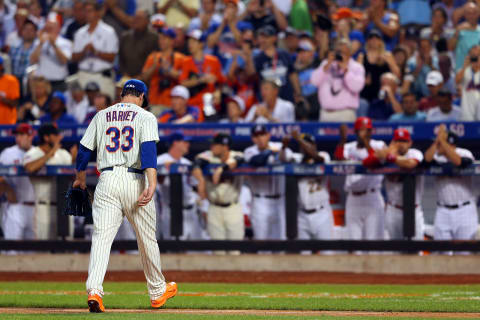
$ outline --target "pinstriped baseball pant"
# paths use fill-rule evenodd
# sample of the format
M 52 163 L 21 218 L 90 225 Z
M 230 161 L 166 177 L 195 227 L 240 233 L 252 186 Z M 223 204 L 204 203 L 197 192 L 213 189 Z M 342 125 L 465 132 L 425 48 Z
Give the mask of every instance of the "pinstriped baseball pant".
M 89 274 L 86 284 L 87 292 L 103 295 L 103 282 L 107 267 L 112 243 L 125 215 L 136 232 L 138 246 L 141 256 L 149 294 L 151 299 L 155 299 L 159 297 L 165 292 L 166 286 L 165 280 L 161 270 L 160 253 L 155 235 L 156 223 L 156 212 L 154 202 L 150 201 L 145 207 L 138 207 L 137 202 L 139 196 L 146 186 L 146 180 L 144 175 L 128 172 L 126 167 L 114 167 L 114 171 L 106 171 L 101 173 L 94 197 L 93 208 L 94 229 L 93 233 L 89 267 Z

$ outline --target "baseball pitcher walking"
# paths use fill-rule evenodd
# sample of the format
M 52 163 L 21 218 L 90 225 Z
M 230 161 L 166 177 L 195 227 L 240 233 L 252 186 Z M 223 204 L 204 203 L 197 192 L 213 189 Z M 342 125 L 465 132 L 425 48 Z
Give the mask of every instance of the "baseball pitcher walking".
M 152 307 L 159 308 L 177 293 L 177 285 L 173 282 L 167 284 L 161 271 L 160 254 L 155 235 L 156 221 L 155 205 L 152 199 L 155 191 L 157 178 L 156 165 L 156 144 L 159 140 L 157 122 L 153 114 L 143 109 L 148 105 L 146 85 L 141 81 L 133 79 L 126 82 L 123 88 L 121 102 L 98 112 L 88 127 L 81 141 L 76 163 L 77 173 L 73 186 L 85 189 L 86 169 L 91 153 L 96 149 L 98 169 L 101 173 L 95 192 L 93 204 L 93 213 L 94 227 L 87 283 L 88 305 L 91 312 L 105 312 L 102 297 L 104 293 L 102 286 L 108 263 L 112 243 L 125 215 L 134 228 L 143 265 Z

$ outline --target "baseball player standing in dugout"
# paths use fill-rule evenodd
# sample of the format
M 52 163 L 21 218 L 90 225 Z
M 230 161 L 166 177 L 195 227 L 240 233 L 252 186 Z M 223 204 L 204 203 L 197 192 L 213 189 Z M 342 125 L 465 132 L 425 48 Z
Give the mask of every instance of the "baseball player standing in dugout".
M 72 187 L 86 189 L 86 168 L 91 154 L 96 148 L 98 169 L 101 173 L 96 189 L 92 208 L 94 227 L 88 277 L 86 285 L 90 312 L 105 312 L 102 299 L 103 293 L 103 282 L 108 263 L 112 243 L 125 215 L 136 232 L 138 245 L 142 260 L 152 307 L 159 308 L 177 293 L 177 284 L 173 282 L 167 284 L 161 271 L 160 254 L 155 234 L 156 224 L 156 215 L 155 206 L 152 200 L 155 191 L 157 179 L 156 162 L 156 144 L 159 140 L 157 122 L 153 114 L 143 109 L 147 106 L 147 86 L 141 81 L 133 79 L 126 82 L 121 93 L 121 102 L 98 112 L 88 127 L 81 141 L 77 161 L 77 175 Z
M 475 199 L 472 176 L 437 176 L 435 180 L 437 192 L 437 206 L 434 224 L 434 240 L 473 240 L 478 227 L 478 220 L 477 207 Z M 457 147 L 458 137 L 455 133 L 447 131 L 446 127 L 443 123 L 439 127 L 435 141 L 425 153 L 425 162 L 429 165 L 435 164 L 442 165 L 449 163 L 456 167 L 465 168 L 471 165 L 475 159 L 471 151 L 466 149 Z M 456 254 L 467 254 L 464 252 L 460 252 Z
M 328 187 L 328 176 L 305 176 L 298 179 L 298 239 L 316 239 L 331 240 L 333 236 L 334 223 L 332 210 L 330 204 L 330 197 Z M 292 137 L 299 145 L 300 153 L 294 153 L 293 158 L 296 163 L 309 164 L 317 164 L 330 162 L 330 157 L 328 153 L 323 151 L 318 152 L 314 136 L 307 133 L 301 134 L 297 131 L 292 131 Z
M 405 170 L 414 170 L 423 160 L 423 155 L 420 150 L 412 148 L 412 141 L 410 133 L 406 128 L 399 128 L 394 131 L 393 139 L 388 147 L 375 151 L 375 154 L 371 155 L 364 161 L 364 165 L 368 167 L 374 167 L 385 164 L 392 163 Z M 390 239 L 404 239 L 403 222 L 403 212 L 404 208 L 403 199 L 403 183 L 405 175 L 395 175 L 391 174 L 385 176 L 385 188 L 388 201 L 385 212 L 385 223 Z M 423 240 L 424 220 L 421 202 L 423 197 L 424 183 L 424 175 L 416 175 L 415 192 L 415 231 L 414 240 Z
M 345 191 L 348 192 L 346 203 L 346 227 L 348 234 L 350 240 L 376 240 L 383 239 L 384 229 L 384 200 L 380 191 L 383 179 L 383 175 L 368 175 L 354 174 L 346 176 L 345 187 Z M 347 127 L 343 124 L 340 129 L 341 140 L 335 152 L 335 156 L 337 160 L 363 161 L 378 150 L 388 147 L 383 141 L 371 139 L 372 130 L 373 128 L 371 119 L 366 117 L 360 117 L 355 121 L 354 128 L 358 140 L 347 143 Z

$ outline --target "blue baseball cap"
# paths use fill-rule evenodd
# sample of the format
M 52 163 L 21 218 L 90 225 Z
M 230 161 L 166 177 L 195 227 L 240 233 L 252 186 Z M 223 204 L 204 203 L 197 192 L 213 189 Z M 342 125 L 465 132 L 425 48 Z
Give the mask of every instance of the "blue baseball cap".
M 254 28 L 253 25 L 249 22 L 245 21 L 239 21 L 237 24 L 237 30 L 238 28 L 240 32 L 245 32 L 243 31 L 252 30 L 253 32 Z
M 58 91 L 55 91 L 52 95 L 52 99 L 55 98 L 59 99 L 63 104 L 64 105 L 66 104 L 66 100 L 65 96 L 62 92 Z
M 177 131 L 173 133 L 169 136 L 169 142 L 172 143 L 176 141 L 187 141 L 187 142 L 191 141 L 191 137 L 189 136 L 185 136 L 181 131 Z
M 121 95 L 123 97 L 125 94 L 126 90 L 134 90 L 141 93 L 144 93 L 144 99 L 143 103 L 141 107 L 145 109 L 148 105 L 148 89 L 144 82 L 140 80 L 136 79 L 131 79 L 124 83 Z
M 161 32 L 162 32 L 162 34 L 169 37 L 173 39 L 175 39 L 177 35 L 175 30 L 172 28 L 163 28 Z

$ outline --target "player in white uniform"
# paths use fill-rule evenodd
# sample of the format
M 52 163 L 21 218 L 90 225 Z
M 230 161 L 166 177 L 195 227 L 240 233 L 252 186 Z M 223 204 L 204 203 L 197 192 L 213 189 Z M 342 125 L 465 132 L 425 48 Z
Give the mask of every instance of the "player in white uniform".
M 186 240 L 202 239 L 202 230 L 195 202 L 197 198 L 192 187 L 193 181 L 193 177 L 189 175 L 182 175 L 183 195 L 183 234 L 179 239 Z M 167 153 L 162 154 L 157 157 L 157 165 L 163 165 L 168 166 L 174 163 L 190 166 L 192 162 L 184 157 L 189 152 L 190 138 L 186 137 L 180 132 L 176 132 L 169 137 L 170 147 Z M 171 231 L 170 192 L 170 180 L 168 176 L 159 176 L 161 208 L 161 230 L 163 239 L 171 239 Z
M 72 165 L 72 157 L 70 153 L 61 147 L 62 136 L 54 124 L 44 124 L 39 128 L 38 133 L 40 144 L 38 147 L 32 147 L 24 156 L 23 164 L 26 171 L 31 174 L 36 173 L 47 165 Z M 36 238 L 43 240 L 52 239 L 56 238 L 57 232 L 57 209 L 56 198 L 57 194 L 56 181 L 54 177 L 45 177 L 31 175 L 30 179 L 33 185 L 35 193 L 35 228 Z M 70 234 L 73 234 L 73 217 L 70 217 Z
M 380 190 L 382 185 L 383 175 L 368 175 L 355 174 L 346 176 L 345 189 L 347 193 L 346 208 L 346 228 L 350 240 L 375 240 L 384 238 L 384 201 Z M 363 161 L 376 151 L 385 148 L 386 144 L 382 141 L 375 140 L 371 139 L 372 125 L 371 119 L 364 117 L 359 117 L 355 122 L 354 127 L 357 137 L 357 141 L 346 143 L 347 133 L 346 126 L 341 126 L 341 140 L 334 154 L 338 160 Z
M 411 136 L 408 130 L 401 128 L 394 130 L 393 140 L 387 149 L 378 150 L 375 154 L 375 158 L 382 163 L 394 163 L 401 168 L 408 170 L 415 169 L 423 160 L 423 153 L 417 149 L 411 148 L 412 144 Z M 385 175 L 385 186 L 388 200 L 387 202 L 385 222 L 390 239 L 404 239 L 403 224 L 404 207 L 403 200 L 403 181 L 404 175 L 392 175 Z M 418 240 L 423 240 L 424 226 L 424 218 L 421 203 L 423 195 L 424 185 L 424 176 L 420 175 L 416 175 L 415 192 L 415 233 L 413 239 Z
M 207 211 L 207 230 L 209 235 L 212 240 L 242 240 L 245 234 L 244 219 L 242 209 L 239 203 L 239 196 L 241 187 L 243 183 L 243 177 L 236 175 L 231 175 L 229 171 L 234 169 L 239 165 L 244 162 L 243 153 L 231 149 L 232 140 L 230 135 L 223 133 L 217 133 L 211 140 L 210 150 L 205 151 L 197 155 L 192 172 L 192 174 L 198 182 L 198 194 L 202 200 L 208 200 L 208 208 L 201 208 Z M 211 176 L 204 177 L 203 171 L 209 164 L 215 164 L 219 165 Z M 239 251 L 230 251 L 229 254 L 239 254 Z M 220 251 L 215 251 L 216 254 L 223 254 L 226 252 Z
M 7 202 L 2 219 L 2 228 L 4 232 L 4 238 L 8 240 L 12 240 L 35 239 L 34 215 L 35 197 L 34 190 L 29 178 L 25 176 L 20 176 L 16 177 L 9 177 L 1 178 L 3 184 L 6 189 Z M 34 130 L 29 124 L 19 124 L 14 131 L 15 137 L 16 145 L 3 150 L 0 155 L 0 164 L 5 165 L 22 165 L 25 154 L 32 146 L 32 142 L 34 137 Z M 14 252 L 8 252 L 13 254 Z
M 126 82 L 123 89 L 121 102 L 98 112 L 93 119 L 80 142 L 79 152 L 77 158 L 77 174 L 73 187 L 86 188 L 85 180 L 86 176 L 85 170 L 92 152 L 96 149 L 98 169 L 101 173 L 95 192 L 92 215 L 94 222 L 88 279 L 86 283 L 90 312 L 101 312 L 105 310 L 102 299 L 104 293 L 102 286 L 108 263 L 112 242 L 125 215 L 136 232 L 138 246 L 141 256 L 152 307 L 158 308 L 177 293 L 177 285 L 173 282 L 167 284 L 161 271 L 160 254 L 155 234 L 156 222 L 155 204 L 152 200 L 157 183 L 156 158 L 156 144 L 159 140 L 157 122 L 154 115 L 139 106 L 146 106 L 147 88 L 143 82 L 134 79 Z
M 436 176 L 437 198 L 437 207 L 434 225 L 434 240 L 473 240 L 478 227 L 478 217 L 475 199 L 473 192 L 472 176 Z M 445 126 L 441 125 L 438 132 L 436 140 L 432 145 L 425 153 L 425 162 L 430 163 L 444 164 L 450 163 L 458 167 L 466 167 L 472 164 L 474 160 L 472 153 L 468 150 L 456 147 L 458 138 L 453 132 L 447 132 Z
M 317 239 L 328 240 L 332 239 L 333 233 L 333 215 L 329 200 L 328 180 L 327 176 L 313 176 L 309 177 L 300 177 L 298 180 L 298 239 Z M 318 152 L 314 137 L 309 134 L 304 134 L 300 135 L 297 131 L 293 131 L 292 136 L 299 144 L 301 152 L 293 155 L 296 163 L 310 164 L 327 163 L 331 160 L 327 152 Z
M 285 198 L 284 199 L 285 186 L 285 176 L 251 176 L 248 181 L 253 197 L 251 216 L 251 221 L 255 240 L 256 239 L 262 240 L 267 239 L 286 239 Z M 252 128 L 252 139 L 255 144 L 244 151 L 245 161 L 254 166 L 262 166 L 293 161 L 293 152 L 281 143 L 271 142 L 269 133 L 264 125 L 258 124 Z

